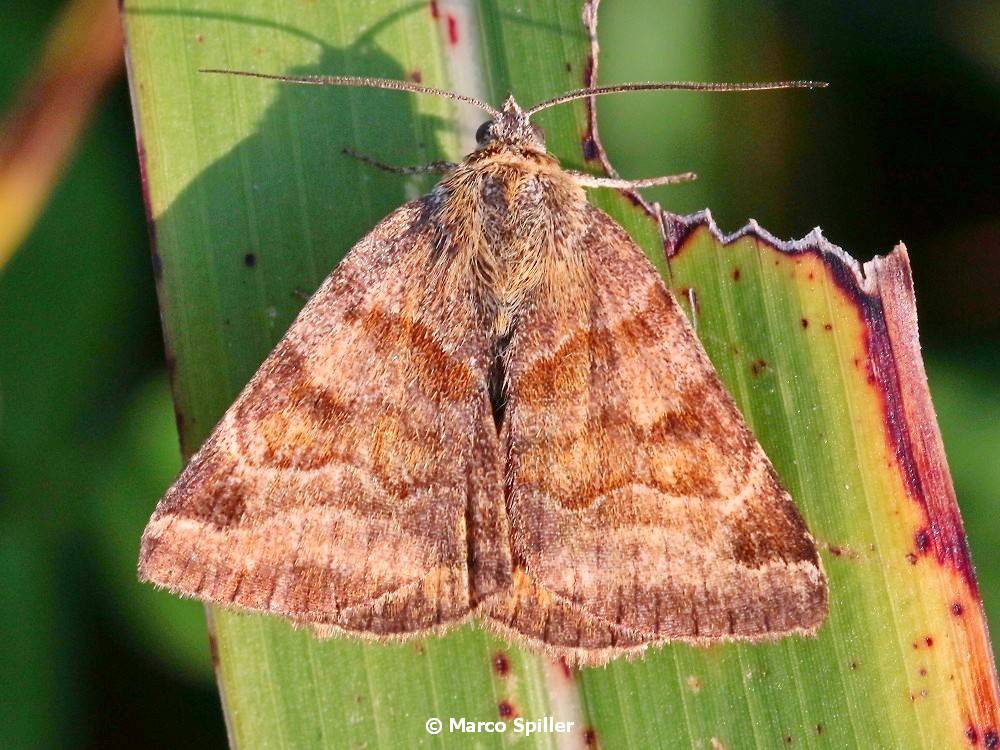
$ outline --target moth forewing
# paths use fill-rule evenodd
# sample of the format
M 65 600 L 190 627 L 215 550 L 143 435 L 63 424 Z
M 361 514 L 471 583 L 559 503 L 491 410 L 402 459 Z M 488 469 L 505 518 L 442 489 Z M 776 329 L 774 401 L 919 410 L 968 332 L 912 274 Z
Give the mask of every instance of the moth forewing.
M 400 208 L 357 245 L 319 289 L 158 506 L 142 540 L 140 575 L 179 593 L 343 630 L 386 634 L 417 633 L 468 615 L 477 590 L 483 595 L 507 585 L 506 519 L 501 508 L 499 451 L 486 388 L 487 359 L 469 289 L 458 283 L 441 284 L 432 264 L 435 234 L 427 222 L 431 200 L 426 198 Z M 481 557 L 499 556 L 500 562 L 470 571 L 467 546 L 470 533 L 479 540 Z

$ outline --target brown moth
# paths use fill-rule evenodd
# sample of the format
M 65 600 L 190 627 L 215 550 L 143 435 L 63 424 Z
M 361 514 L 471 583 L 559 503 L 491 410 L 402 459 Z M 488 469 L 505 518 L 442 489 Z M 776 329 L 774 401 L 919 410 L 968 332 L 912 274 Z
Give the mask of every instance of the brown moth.
M 446 174 L 431 194 L 400 207 L 363 238 L 328 277 L 161 501 L 142 536 L 140 577 L 184 595 L 227 606 L 281 615 L 322 635 L 342 633 L 385 639 L 435 632 L 474 615 L 496 630 L 575 663 L 596 664 L 667 641 L 760 640 L 815 632 L 827 614 L 827 585 L 814 540 L 659 274 L 622 228 L 586 200 L 584 186 L 641 186 L 690 179 L 693 174 L 630 182 L 568 172 L 549 153 L 530 115 L 557 102 L 621 90 L 661 88 L 774 88 L 809 84 L 638 84 L 576 91 L 524 110 L 510 97 L 500 111 L 476 100 L 409 83 L 372 79 L 264 76 L 297 82 L 371 86 L 440 94 L 475 104 L 492 115 L 477 134 L 478 148 L 459 164 L 430 165 Z

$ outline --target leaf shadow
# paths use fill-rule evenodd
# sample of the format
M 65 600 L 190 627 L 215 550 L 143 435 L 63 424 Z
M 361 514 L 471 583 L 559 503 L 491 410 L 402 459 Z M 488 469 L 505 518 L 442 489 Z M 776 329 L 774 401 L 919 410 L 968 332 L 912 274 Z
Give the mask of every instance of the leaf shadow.
M 284 332 L 306 299 L 348 251 L 381 217 L 430 188 L 431 178 L 407 178 L 381 172 L 341 153 L 345 145 L 389 163 L 410 164 L 445 159 L 439 135 L 452 127 L 445 119 L 418 112 L 413 96 L 397 92 L 283 84 L 242 80 L 230 89 L 219 87 L 218 75 L 195 78 L 223 93 L 218 110 L 201 112 L 200 118 L 222 117 L 246 86 L 275 86 L 275 95 L 245 138 L 198 173 L 155 220 L 152 231 L 154 263 L 163 316 L 168 366 L 187 377 L 222 381 L 227 403 L 238 391 Z M 268 72 L 290 75 L 341 74 L 406 79 L 415 75 L 374 41 L 372 28 L 348 48 L 323 44 L 317 63 Z M 185 444 L 194 444 L 210 425 L 201 425 L 190 434 L 181 429 Z M 184 388 L 174 383 L 180 419 L 184 419 Z M 183 309 L 169 301 L 184 298 Z M 146 159 L 140 136 L 140 156 Z M 196 93 L 194 101 L 207 101 Z

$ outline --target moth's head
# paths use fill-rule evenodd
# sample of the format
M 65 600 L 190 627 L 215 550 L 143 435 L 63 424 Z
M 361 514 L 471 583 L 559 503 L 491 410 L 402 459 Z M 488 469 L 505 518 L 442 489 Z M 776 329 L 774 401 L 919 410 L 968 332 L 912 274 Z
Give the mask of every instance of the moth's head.
M 543 131 L 536 125 L 530 122 L 529 115 L 523 111 L 511 95 L 507 97 L 502 109 L 496 117 L 483 123 L 476 132 L 476 139 L 479 150 L 492 144 L 497 143 L 545 152 L 545 140 Z

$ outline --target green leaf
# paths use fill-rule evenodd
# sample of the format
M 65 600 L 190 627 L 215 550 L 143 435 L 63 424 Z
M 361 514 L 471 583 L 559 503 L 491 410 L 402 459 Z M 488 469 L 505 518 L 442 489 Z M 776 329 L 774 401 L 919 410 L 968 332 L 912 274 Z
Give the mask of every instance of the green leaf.
M 506 712 L 534 719 L 549 715 L 575 723 L 569 741 L 612 748 L 699 747 L 964 747 L 997 727 L 997 688 L 981 611 L 920 368 L 904 253 L 868 268 L 866 277 L 819 238 L 786 248 L 757 230 L 724 244 L 704 219 L 656 222 L 618 194 L 592 196 L 625 225 L 665 273 L 664 248 L 674 252 L 668 275 L 681 300 L 696 301 L 692 316 L 703 342 L 821 543 L 831 582 L 831 616 L 818 638 L 698 649 L 677 645 L 651 651 L 645 659 L 575 673 L 469 626 L 411 643 L 383 645 L 348 639 L 320 642 L 274 618 L 210 609 L 216 667 L 232 744 L 242 747 L 555 747 L 566 736 L 449 732 L 449 717 L 493 722 Z M 158 4 L 152 0 L 130 0 L 123 11 L 167 346 L 185 454 L 196 448 L 319 283 L 351 245 L 392 208 L 429 187 L 428 181 L 381 174 L 340 155 L 342 145 L 403 165 L 461 156 L 483 114 L 438 99 L 389 92 L 298 87 L 196 73 L 201 67 L 230 67 L 274 73 L 360 74 L 419 80 L 500 101 L 509 89 L 525 104 L 582 84 L 592 62 L 590 42 L 576 3 L 520 1 L 416 4 L 391 1 L 281 5 L 257 1 Z M 551 148 L 569 168 L 584 168 L 584 146 L 592 136 L 583 104 L 563 106 L 539 115 Z M 424 730 L 432 716 L 446 723 L 440 736 Z

